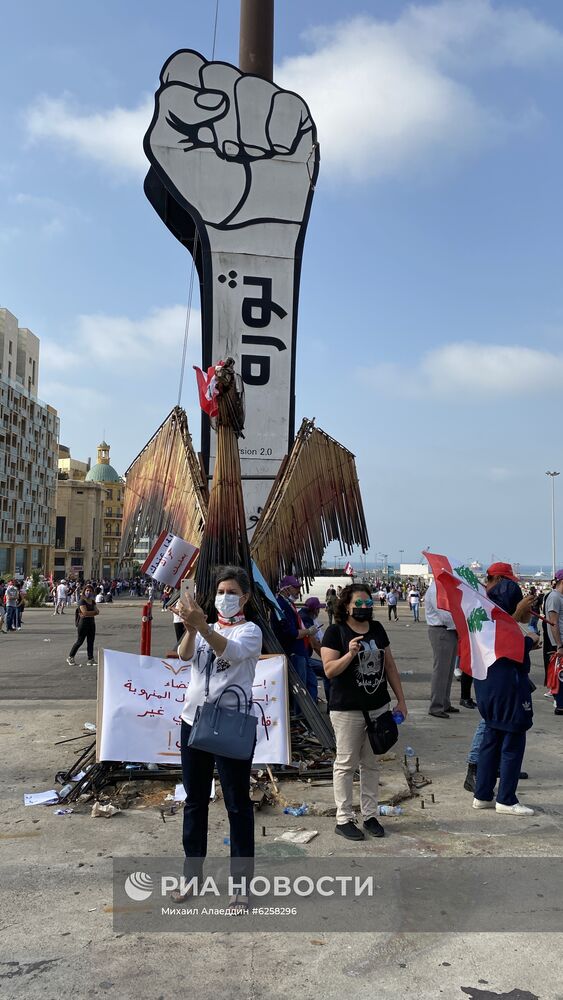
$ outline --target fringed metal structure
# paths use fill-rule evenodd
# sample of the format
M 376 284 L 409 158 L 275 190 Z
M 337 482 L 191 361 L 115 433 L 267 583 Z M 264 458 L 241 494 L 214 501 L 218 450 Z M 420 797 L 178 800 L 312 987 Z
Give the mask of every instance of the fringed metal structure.
M 333 541 L 338 541 L 342 552 L 349 554 L 356 545 L 367 551 L 369 542 L 354 455 L 322 430 L 316 428 L 312 420 L 304 419 L 295 440 L 292 450 L 275 483 L 255 529 L 251 542 L 251 555 L 271 587 L 275 589 L 281 577 L 292 572 L 307 583 L 318 573 L 326 546 Z
M 132 557 L 136 541 L 147 536 L 151 541 L 164 530 L 172 532 L 195 546 L 200 547 L 207 515 L 208 499 L 206 482 L 191 440 L 185 411 L 176 405 L 124 474 L 126 481 L 121 546 L 121 557 Z

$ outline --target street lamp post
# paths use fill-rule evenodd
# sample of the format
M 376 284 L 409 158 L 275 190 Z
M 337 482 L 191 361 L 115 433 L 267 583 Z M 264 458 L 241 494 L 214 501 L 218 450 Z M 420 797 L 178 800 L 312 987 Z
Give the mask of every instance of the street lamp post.
M 551 478 L 552 494 L 552 579 L 555 579 L 556 565 L 556 545 L 555 522 L 555 495 L 554 486 L 555 478 L 561 474 L 556 471 L 547 471 L 545 474 Z

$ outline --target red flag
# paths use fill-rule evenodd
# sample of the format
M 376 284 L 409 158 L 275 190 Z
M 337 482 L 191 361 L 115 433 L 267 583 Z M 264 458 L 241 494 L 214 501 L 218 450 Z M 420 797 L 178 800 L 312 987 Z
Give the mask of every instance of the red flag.
M 350 562 L 348 561 L 345 566 L 344 568 L 344 572 L 345 574 L 350 576 L 354 576 L 354 570 Z
M 215 418 L 218 414 L 218 406 L 217 402 L 218 390 L 216 374 L 216 366 L 209 367 L 207 371 L 207 376 L 198 366 L 193 366 L 196 374 L 200 405 L 203 411 L 207 413 L 210 418 Z

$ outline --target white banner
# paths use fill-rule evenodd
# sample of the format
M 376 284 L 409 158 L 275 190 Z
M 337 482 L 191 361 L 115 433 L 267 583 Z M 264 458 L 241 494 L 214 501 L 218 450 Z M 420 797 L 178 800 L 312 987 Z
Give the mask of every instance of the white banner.
M 183 539 L 169 532 L 163 531 L 160 535 L 141 568 L 141 572 L 145 573 L 165 586 L 170 586 L 176 589 L 182 579 L 188 572 L 199 550 Z
M 99 657 L 98 690 L 97 761 L 104 760 L 178 765 L 180 761 L 180 717 L 190 678 L 190 665 L 182 661 L 107 650 L 103 650 Z M 254 711 L 258 719 L 257 743 L 254 761 L 258 764 L 289 764 L 291 760 L 288 711 L 287 665 L 284 655 L 262 657 L 258 662 L 253 690 Z M 264 709 L 265 722 L 258 707 L 259 703 Z M 265 734 L 265 725 L 268 730 L 268 740 Z

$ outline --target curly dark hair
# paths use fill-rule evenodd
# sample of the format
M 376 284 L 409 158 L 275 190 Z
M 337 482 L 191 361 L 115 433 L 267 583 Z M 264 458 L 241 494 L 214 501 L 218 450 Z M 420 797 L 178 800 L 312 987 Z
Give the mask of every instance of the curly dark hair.
M 372 598 L 372 591 L 370 586 L 366 583 L 355 583 L 347 586 L 343 589 L 337 602 L 334 613 L 335 621 L 342 624 L 346 622 L 348 617 L 348 612 L 347 607 L 353 594 L 356 593 L 366 593 Z

